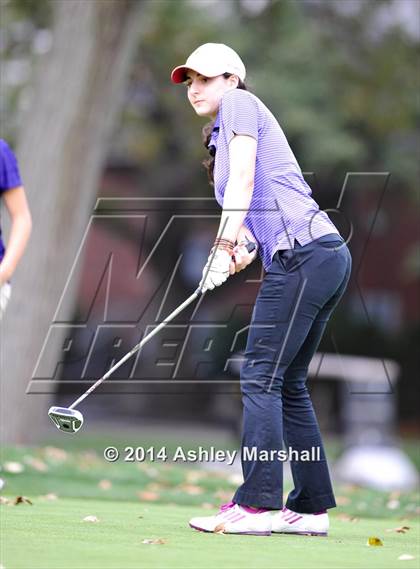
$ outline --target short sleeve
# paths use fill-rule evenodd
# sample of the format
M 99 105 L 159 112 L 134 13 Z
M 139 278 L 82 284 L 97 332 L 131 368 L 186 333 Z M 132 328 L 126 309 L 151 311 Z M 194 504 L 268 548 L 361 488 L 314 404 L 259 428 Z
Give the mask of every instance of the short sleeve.
M 240 89 L 233 89 L 225 94 L 222 99 L 220 109 L 220 123 L 228 144 L 234 135 L 247 135 L 252 137 L 258 141 L 258 110 L 257 103 L 253 96 L 247 91 Z
M 4 140 L 0 140 L 0 194 L 12 188 L 18 187 L 22 185 L 22 182 L 18 166 L 17 160 L 13 152 L 9 146 Z

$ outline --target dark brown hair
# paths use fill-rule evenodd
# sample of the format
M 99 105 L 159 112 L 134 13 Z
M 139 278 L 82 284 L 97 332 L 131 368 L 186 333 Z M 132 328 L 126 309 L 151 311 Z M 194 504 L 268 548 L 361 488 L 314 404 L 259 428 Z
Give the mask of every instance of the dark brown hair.
M 205 167 L 210 185 L 214 186 L 214 179 L 213 175 L 215 158 L 214 154 L 202 161 L 203 166 Z M 209 149 L 209 145 L 215 121 L 210 121 L 204 125 L 202 131 L 202 135 L 203 143 L 206 149 Z M 237 87 L 239 89 L 246 90 L 247 92 L 248 88 L 240 78 Z M 232 75 L 229 73 L 225 73 L 222 75 L 226 78 L 228 78 Z

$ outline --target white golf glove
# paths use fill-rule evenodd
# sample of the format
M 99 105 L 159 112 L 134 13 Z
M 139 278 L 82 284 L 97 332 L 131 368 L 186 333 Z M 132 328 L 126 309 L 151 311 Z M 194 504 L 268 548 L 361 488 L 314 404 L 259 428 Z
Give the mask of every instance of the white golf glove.
M 232 258 L 230 253 L 224 249 L 217 248 L 216 251 L 212 250 L 203 271 L 201 280 L 199 286 L 203 293 L 208 290 L 212 290 L 216 287 L 219 286 L 225 282 L 229 276 L 230 272 L 230 267 L 232 262 Z

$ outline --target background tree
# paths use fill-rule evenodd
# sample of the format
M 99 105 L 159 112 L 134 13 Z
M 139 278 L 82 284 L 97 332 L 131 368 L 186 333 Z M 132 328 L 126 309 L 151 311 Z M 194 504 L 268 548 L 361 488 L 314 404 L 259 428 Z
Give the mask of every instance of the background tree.
M 217 0 L 201 2 L 188 0 L 100 1 L 0 0 L 2 10 L 0 52 L 2 59 L 0 112 L 2 135 L 17 142 L 35 222 L 31 246 L 14 282 L 14 296 L 5 325 L 17 338 L 3 342 L 3 354 L 11 360 L 28 348 L 23 361 L 9 362 L 3 369 L 3 403 L 9 405 L 9 391 L 14 393 L 14 406 L 26 398 L 38 418 L 41 397 L 22 397 L 55 309 L 95 195 L 160 196 L 213 196 L 199 162 L 206 156 L 199 133 L 204 122 L 189 107 L 183 87 L 169 84 L 169 71 L 202 42 L 217 41 L 232 44 L 247 63 L 249 88 L 265 102 L 279 120 L 304 172 L 316 172 L 315 196 L 322 207 L 333 207 L 347 171 L 390 171 L 392 175 L 387 193 L 400 204 L 394 210 L 396 218 L 409 209 L 418 195 L 418 74 L 419 24 L 416 3 L 409 0 L 342 1 L 338 0 Z M 380 340 L 372 343 L 373 331 L 356 322 L 354 306 L 348 309 L 349 320 L 341 326 L 351 352 L 399 356 L 387 346 L 397 346 L 393 334 L 377 325 Z M 419 274 L 417 237 L 404 237 L 411 245 L 395 294 L 402 296 L 404 287 Z M 99 174 L 104 165 L 119 168 L 122 180 L 128 171 L 135 182 L 124 186 L 99 183 Z M 127 223 L 115 223 L 112 230 L 124 247 L 137 245 L 138 236 Z M 188 238 L 196 243 L 196 229 L 189 226 L 179 240 L 174 239 L 164 254 L 173 259 Z M 419 342 L 403 321 L 398 341 L 400 353 Z M 369 208 L 359 205 L 357 220 L 369 226 Z M 360 192 L 363 197 L 376 192 L 377 188 L 366 181 Z M 40 59 L 42 64 L 31 78 L 31 65 Z M 395 242 L 388 231 L 385 250 Z M 379 291 L 383 285 L 379 275 L 373 283 Z M 22 305 L 22 312 L 12 324 L 12 317 Z M 22 111 L 27 109 L 27 119 L 22 123 Z M 409 384 L 413 373 L 406 371 Z M 41 415 L 45 419 L 46 400 Z M 31 328 L 36 320 L 41 326 Z
M 110 0 L 104 3 L 81 0 L 52 2 L 54 20 L 52 29 L 53 45 L 37 74 L 29 106 L 18 137 L 18 153 L 34 221 L 34 227 L 29 247 L 13 283 L 13 298 L 5 318 L 2 339 L 2 368 L 0 425 L 3 441 L 27 442 L 39 436 L 40 429 L 49 421 L 46 413 L 50 400 L 48 396 L 24 395 L 47 332 L 95 199 L 99 177 L 108 149 L 109 139 L 121 99 L 138 35 L 140 2 L 125 0 Z M 72 306 L 68 306 L 68 317 L 72 316 Z

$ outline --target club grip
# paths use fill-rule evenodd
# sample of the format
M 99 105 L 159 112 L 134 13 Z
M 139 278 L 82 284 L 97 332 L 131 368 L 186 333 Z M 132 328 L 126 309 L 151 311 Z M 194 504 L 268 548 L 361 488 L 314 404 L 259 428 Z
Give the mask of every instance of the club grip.
M 256 248 L 256 243 L 251 241 L 248 241 L 247 245 L 246 243 L 246 247 L 249 253 L 253 252 Z
M 252 241 L 248 241 L 246 245 L 245 246 L 248 252 L 250 253 L 254 251 L 257 247 L 256 243 Z M 203 293 L 201 288 L 199 286 L 194 293 L 194 295 L 199 296 L 201 296 Z

